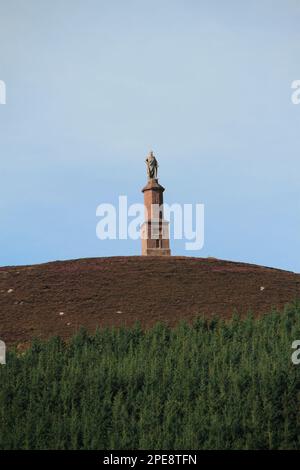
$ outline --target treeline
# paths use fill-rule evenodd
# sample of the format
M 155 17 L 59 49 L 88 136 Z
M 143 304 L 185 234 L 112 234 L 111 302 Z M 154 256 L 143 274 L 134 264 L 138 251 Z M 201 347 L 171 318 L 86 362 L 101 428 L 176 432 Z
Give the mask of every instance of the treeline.
M 248 316 L 245 320 L 235 316 L 228 323 L 217 318 L 209 319 L 199 318 L 193 325 L 181 324 L 174 329 L 159 324 L 145 332 L 138 325 L 130 329 L 104 329 L 90 335 L 82 329 L 67 345 L 57 337 L 45 342 L 35 341 L 26 353 L 8 352 L 6 366 L 0 366 L 0 449 L 272 449 L 300 449 L 300 367 L 291 362 L 293 340 L 300 339 L 300 305 L 296 303 L 281 312 L 273 312 L 258 319 Z

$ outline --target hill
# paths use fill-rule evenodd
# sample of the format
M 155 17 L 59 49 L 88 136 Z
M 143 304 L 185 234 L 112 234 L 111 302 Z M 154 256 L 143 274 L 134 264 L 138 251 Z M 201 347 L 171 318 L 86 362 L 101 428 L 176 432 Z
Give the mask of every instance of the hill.
M 219 260 L 211 258 L 167 257 L 124 257 L 96 258 L 54 262 L 38 265 L 0 268 L 0 337 L 8 344 L 29 342 L 33 337 L 47 338 L 53 335 L 69 338 L 82 326 L 93 332 L 97 326 L 130 326 L 138 320 L 143 327 L 148 327 L 159 321 L 164 322 L 173 327 L 182 319 L 189 321 L 202 314 L 209 316 L 217 315 L 227 319 L 236 309 L 241 315 L 251 311 L 257 316 L 265 313 L 275 307 L 280 309 L 287 303 L 300 298 L 300 274 L 254 265 Z

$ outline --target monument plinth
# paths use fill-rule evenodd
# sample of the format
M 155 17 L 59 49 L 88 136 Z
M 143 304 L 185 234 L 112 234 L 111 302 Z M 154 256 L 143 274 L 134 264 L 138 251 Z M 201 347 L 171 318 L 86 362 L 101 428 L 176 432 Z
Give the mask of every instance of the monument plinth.
M 146 160 L 148 176 L 148 184 L 141 190 L 144 194 L 145 220 L 141 230 L 142 246 L 142 256 L 171 256 L 169 237 L 169 221 L 164 220 L 163 197 L 164 187 L 158 183 L 157 174 L 158 162 L 151 151 Z

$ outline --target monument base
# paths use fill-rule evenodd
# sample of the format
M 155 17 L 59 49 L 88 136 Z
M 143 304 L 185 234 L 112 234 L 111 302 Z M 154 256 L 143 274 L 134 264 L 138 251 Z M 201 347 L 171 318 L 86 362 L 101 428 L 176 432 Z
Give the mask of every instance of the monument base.
M 144 252 L 142 252 L 142 256 L 171 256 L 171 250 L 166 248 L 146 248 Z
M 141 228 L 142 248 L 142 256 L 171 256 L 171 253 L 169 241 L 169 222 L 162 220 L 148 220 L 143 223 Z

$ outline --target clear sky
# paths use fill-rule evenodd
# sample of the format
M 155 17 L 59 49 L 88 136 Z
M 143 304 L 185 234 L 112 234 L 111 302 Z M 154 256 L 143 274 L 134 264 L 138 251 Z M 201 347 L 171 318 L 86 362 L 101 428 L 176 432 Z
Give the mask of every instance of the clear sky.
M 211 256 L 272 266 L 300 272 L 300 107 L 291 103 L 291 82 L 300 78 L 300 0 L 254 0 L 250 2 L 234 0 L 110 0 L 0 0 L 0 79 L 6 82 L 8 103 L 0 106 L 0 265 L 27 264 L 70 258 L 140 254 L 140 241 L 101 241 L 96 238 L 96 207 L 103 202 L 116 203 L 119 195 L 128 195 L 129 202 L 142 202 L 141 189 L 146 181 L 145 156 L 152 147 L 160 163 L 160 182 L 166 187 L 165 201 L 171 203 L 205 203 L 205 246 L 200 252 L 185 252 L 183 241 L 171 242 L 173 255 Z

